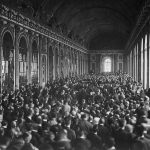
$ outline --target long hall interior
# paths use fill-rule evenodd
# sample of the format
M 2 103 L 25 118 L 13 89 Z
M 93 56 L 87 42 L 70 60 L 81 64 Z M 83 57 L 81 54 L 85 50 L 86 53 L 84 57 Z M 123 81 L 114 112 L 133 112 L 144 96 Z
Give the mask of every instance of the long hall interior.
M 143 150 L 150 150 L 150 38 L 150 0 L 0 0 L 0 150 L 41 150 Z

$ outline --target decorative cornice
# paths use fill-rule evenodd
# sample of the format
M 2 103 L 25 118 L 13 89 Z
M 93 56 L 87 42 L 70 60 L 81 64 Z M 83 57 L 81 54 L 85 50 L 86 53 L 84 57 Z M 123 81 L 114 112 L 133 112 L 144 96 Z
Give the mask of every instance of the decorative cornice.
M 143 8 L 139 16 L 135 26 L 132 32 L 126 45 L 126 49 L 129 50 L 130 50 L 133 45 L 137 39 L 139 35 L 143 29 L 150 19 L 150 2 L 146 1 L 144 6 L 143 7 Z
M 112 54 L 117 53 L 118 54 L 119 53 L 123 54 L 121 53 L 125 53 L 125 51 L 123 50 L 115 50 L 111 49 L 113 50 L 89 50 L 89 54 L 104 54 L 102 53 Z
M 88 52 L 86 48 L 75 42 L 67 38 L 62 36 L 63 35 L 59 35 L 59 34 L 54 32 L 50 29 L 41 25 L 38 23 L 30 19 L 15 11 L 1 4 L 0 5 L 0 17 L 7 20 L 12 22 L 27 29 L 35 32 L 42 35 L 47 37 L 64 44 L 69 46 L 70 47 L 71 47 L 82 52 L 86 53 Z

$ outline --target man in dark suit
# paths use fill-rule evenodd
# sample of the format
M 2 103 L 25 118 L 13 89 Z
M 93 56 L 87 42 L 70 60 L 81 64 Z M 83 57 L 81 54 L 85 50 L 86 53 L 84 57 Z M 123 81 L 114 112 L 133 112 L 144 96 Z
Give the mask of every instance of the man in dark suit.
M 72 121 L 71 122 L 71 117 L 67 117 L 65 118 L 65 122 L 64 129 L 68 130 L 67 131 L 67 136 L 71 141 L 74 140 L 75 140 L 76 136 L 75 131 L 74 130 L 70 128 Z
M 54 141 L 54 145 L 53 143 L 54 146 L 54 149 L 59 150 L 71 150 L 71 142 L 67 137 L 67 131 L 63 130 L 59 132 L 58 135 L 58 139 L 57 139 L 55 143 Z
M 105 125 L 105 119 L 106 118 L 102 117 L 99 122 L 98 129 L 98 135 L 102 138 L 102 142 L 105 143 L 106 143 L 107 140 L 110 135 L 110 133 L 108 129 Z
M 93 149 L 96 148 L 98 150 L 100 150 L 102 147 L 102 141 L 101 136 L 100 138 L 97 134 L 98 130 L 98 125 L 94 125 L 92 131 L 92 132 L 87 135 L 87 139 L 91 142 L 91 145 Z
M 120 118 L 119 123 L 120 128 L 115 132 L 115 136 L 116 146 L 117 150 L 130 150 L 131 143 L 133 140 L 132 139 L 132 135 L 125 130 L 126 122 L 126 120 L 125 119 L 121 119 Z
M 84 114 L 81 116 L 81 120 L 79 122 L 79 127 L 84 131 L 87 133 L 89 133 L 93 127 L 93 125 L 87 120 L 87 116 L 88 115 Z
M 84 145 L 84 149 L 89 150 L 91 149 L 91 142 L 88 140 L 86 135 L 88 134 L 84 131 L 85 130 L 79 129 L 77 133 L 77 138 L 76 139 L 72 141 L 72 145 L 74 149 L 76 149 Z
M 138 125 L 140 126 L 137 126 L 136 131 L 137 135 L 137 139 L 135 141 L 132 146 L 132 150 L 150 150 L 150 139 L 149 139 L 144 136 L 145 129 L 142 125 Z

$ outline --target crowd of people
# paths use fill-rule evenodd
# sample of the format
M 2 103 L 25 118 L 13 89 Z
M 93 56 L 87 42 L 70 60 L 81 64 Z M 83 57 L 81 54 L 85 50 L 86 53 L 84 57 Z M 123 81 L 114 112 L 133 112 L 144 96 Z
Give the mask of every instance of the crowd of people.
M 67 78 L 62 78 L 49 82 L 43 88 L 37 84 L 30 84 L 22 87 L 18 90 L 9 92 L 5 91 L 2 92 L 0 102 L 0 150 L 150 150 L 150 108 L 149 97 L 150 92 L 143 89 L 142 84 L 133 80 L 127 73 L 111 73 L 107 74 L 91 75 L 86 75 Z

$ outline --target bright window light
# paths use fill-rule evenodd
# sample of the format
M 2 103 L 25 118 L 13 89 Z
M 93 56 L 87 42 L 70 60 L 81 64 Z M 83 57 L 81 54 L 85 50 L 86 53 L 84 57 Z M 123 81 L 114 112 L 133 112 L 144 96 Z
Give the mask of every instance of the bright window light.
M 108 58 L 106 60 L 105 58 L 104 65 L 104 72 L 111 72 L 111 60 L 112 59 Z

